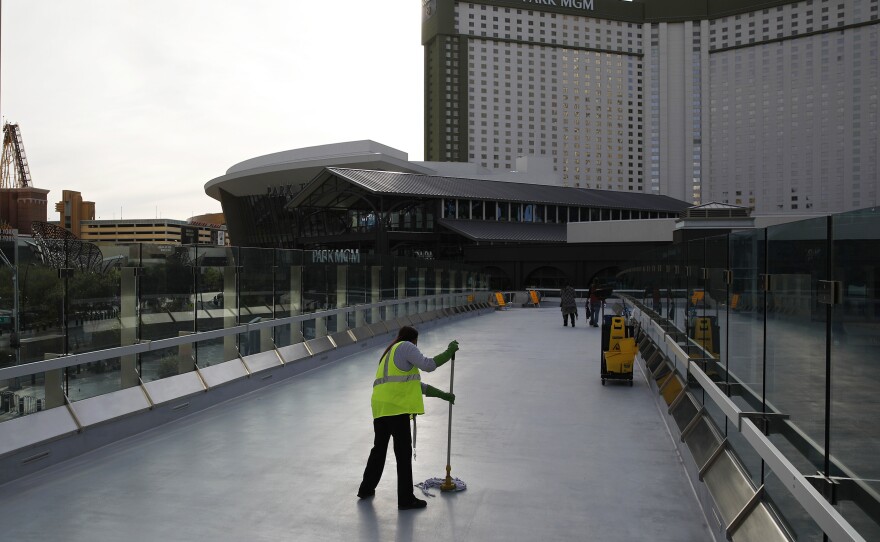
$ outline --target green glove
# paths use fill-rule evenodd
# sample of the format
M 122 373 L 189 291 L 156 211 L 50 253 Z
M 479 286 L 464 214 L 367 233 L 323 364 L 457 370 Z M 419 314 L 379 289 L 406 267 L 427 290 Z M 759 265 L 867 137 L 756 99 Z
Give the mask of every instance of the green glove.
M 444 392 L 440 390 L 429 385 L 426 385 L 425 395 L 429 397 L 437 397 L 454 404 L 455 398 L 454 394 Z
M 433 358 L 437 366 L 438 367 L 450 360 L 454 354 L 459 348 L 458 342 L 454 340 L 449 343 L 447 350 Z

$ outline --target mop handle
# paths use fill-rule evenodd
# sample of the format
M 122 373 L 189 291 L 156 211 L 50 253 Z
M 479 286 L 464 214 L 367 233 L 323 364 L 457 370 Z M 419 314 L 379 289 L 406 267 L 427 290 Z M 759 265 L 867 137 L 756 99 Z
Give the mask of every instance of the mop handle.
M 453 404 L 451 401 L 449 404 L 448 426 L 447 461 L 447 473 L 450 468 L 451 462 L 450 460 L 451 456 L 451 438 L 452 416 L 452 410 Z M 450 383 L 449 392 L 451 395 L 453 392 L 455 355 L 453 352 L 451 359 Z

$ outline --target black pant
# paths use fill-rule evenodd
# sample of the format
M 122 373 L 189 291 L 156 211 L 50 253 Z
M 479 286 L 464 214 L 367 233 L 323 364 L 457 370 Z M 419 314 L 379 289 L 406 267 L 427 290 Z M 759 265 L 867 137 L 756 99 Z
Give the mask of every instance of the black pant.
M 397 468 L 397 481 L 398 505 L 407 504 L 414 500 L 411 456 L 412 452 L 412 445 L 409 421 L 410 417 L 409 413 L 399 415 L 374 418 L 374 429 L 375 433 L 374 444 L 369 456 L 360 487 L 359 494 L 374 491 L 380 480 L 383 473 L 389 439 L 393 437 Z
M 598 322 L 600 307 L 598 303 L 590 304 L 590 325 L 594 326 L 598 326 Z
M 575 313 L 567 314 L 569 313 L 563 313 L 564 323 L 565 326 L 569 325 L 567 324 L 570 316 L 572 328 L 573 327 L 575 327 L 575 317 L 576 317 Z

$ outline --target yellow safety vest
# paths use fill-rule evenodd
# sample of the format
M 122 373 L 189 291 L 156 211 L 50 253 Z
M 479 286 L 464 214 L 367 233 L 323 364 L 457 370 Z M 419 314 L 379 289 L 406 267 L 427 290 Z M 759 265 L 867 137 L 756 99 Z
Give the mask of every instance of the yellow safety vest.
M 404 414 L 424 414 L 424 407 L 419 370 L 416 366 L 405 372 L 400 370 L 394 362 L 394 354 L 401 343 L 397 342 L 380 362 L 376 374 L 371 401 L 372 411 L 374 418 Z

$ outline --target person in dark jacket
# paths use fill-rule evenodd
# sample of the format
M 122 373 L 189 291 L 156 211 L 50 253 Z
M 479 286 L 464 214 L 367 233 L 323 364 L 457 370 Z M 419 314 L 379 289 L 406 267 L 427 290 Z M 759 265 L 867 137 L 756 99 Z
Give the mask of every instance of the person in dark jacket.
M 594 279 L 590 286 L 588 303 L 590 320 L 588 324 L 594 327 L 598 327 L 598 320 L 602 303 L 602 301 L 599 295 L 599 287 L 598 280 Z
M 576 293 L 574 289 L 566 283 L 561 290 L 560 295 L 561 299 L 560 304 L 564 322 L 564 326 L 568 326 L 568 320 L 571 319 L 571 326 L 575 328 L 575 321 L 577 316 Z

